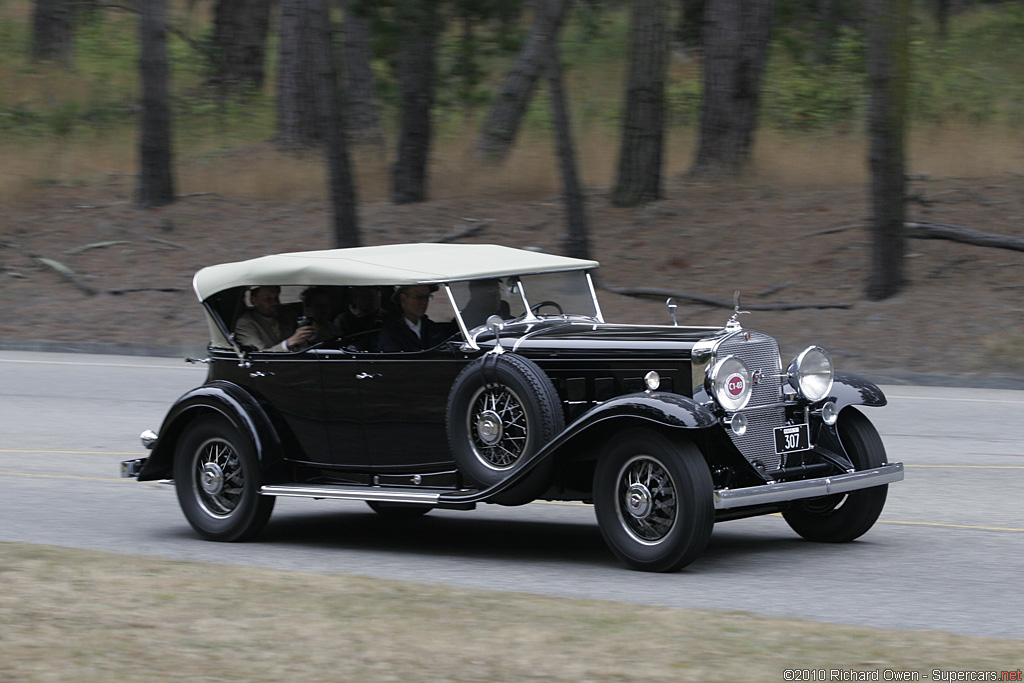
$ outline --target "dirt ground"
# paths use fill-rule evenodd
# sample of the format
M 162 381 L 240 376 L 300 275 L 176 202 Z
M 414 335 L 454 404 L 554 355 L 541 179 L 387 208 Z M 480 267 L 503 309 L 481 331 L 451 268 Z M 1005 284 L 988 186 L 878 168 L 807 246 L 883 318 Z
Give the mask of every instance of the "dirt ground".
M 671 289 L 729 301 L 738 288 L 745 304 L 792 303 L 836 304 L 844 308 L 804 308 L 792 311 L 755 311 L 741 320 L 745 326 L 776 335 L 787 358 L 812 342 L 830 349 L 838 369 L 865 373 L 879 381 L 918 381 L 925 372 L 932 382 L 1024 388 L 1024 253 L 941 241 L 909 240 L 906 260 L 908 283 L 902 294 L 883 302 L 868 302 L 863 293 L 868 260 L 867 195 L 862 184 L 832 189 L 805 189 L 767 181 L 744 184 L 697 185 L 676 179 L 668 183 L 666 199 L 638 209 L 610 208 L 600 187 L 587 190 L 593 257 L 601 262 L 603 279 L 611 285 Z M 10 349 L 130 350 L 171 355 L 201 352 L 208 334 L 191 288 L 191 276 L 202 266 L 272 253 L 330 247 L 330 214 L 324 202 L 272 203 L 242 200 L 218 194 L 190 195 L 160 210 L 138 210 L 131 206 L 131 178 L 113 177 L 105 184 L 35 189 L 0 210 L 0 345 Z M 510 198 L 494 192 L 484 195 L 438 199 L 417 205 L 395 206 L 383 201 L 362 201 L 359 214 L 366 245 L 427 240 L 483 223 L 478 232 L 461 240 L 558 251 L 565 221 L 558 195 Z M 1008 172 L 988 177 L 919 179 L 912 183 L 908 219 L 958 225 L 994 233 L 1024 237 L 1024 175 Z M 665 323 L 669 320 L 662 300 L 632 298 L 603 291 L 600 298 L 608 321 Z M 679 319 L 682 324 L 719 325 L 728 319 L 730 311 L 680 300 Z M 70 278 L 39 258 L 56 262 L 70 270 Z

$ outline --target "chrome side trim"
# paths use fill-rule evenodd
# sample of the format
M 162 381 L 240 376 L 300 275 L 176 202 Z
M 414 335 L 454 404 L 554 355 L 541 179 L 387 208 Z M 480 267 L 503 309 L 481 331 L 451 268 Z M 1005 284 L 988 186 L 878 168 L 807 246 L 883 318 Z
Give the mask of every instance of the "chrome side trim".
M 441 491 L 426 491 L 410 489 L 361 486 L 317 485 L 265 485 L 260 488 L 261 495 L 291 497 L 348 500 L 429 504 L 437 504 L 441 495 Z
M 737 489 L 725 489 L 714 492 L 714 507 L 718 510 L 757 505 L 762 505 L 848 492 L 904 480 L 904 467 L 902 463 L 891 463 L 877 468 L 829 477 L 789 482 L 774 483 Z

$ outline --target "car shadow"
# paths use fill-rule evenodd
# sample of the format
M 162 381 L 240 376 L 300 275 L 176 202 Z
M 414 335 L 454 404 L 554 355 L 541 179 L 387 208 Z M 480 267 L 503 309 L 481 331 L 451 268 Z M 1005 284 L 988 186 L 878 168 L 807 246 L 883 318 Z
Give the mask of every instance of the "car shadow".
M 260 543 L 352 550 L 463 558 L 468 560 L 485 558 L 519 562 L 555 562 L 616 565 L 617 561 L 605 545 L 596 524 L 558 521 L 532 521 L 438 515 L 433 513 L 413 519 L 386 519 L 372 512 L 295 513 L 278 519 L 273 518 L 258 539 Z

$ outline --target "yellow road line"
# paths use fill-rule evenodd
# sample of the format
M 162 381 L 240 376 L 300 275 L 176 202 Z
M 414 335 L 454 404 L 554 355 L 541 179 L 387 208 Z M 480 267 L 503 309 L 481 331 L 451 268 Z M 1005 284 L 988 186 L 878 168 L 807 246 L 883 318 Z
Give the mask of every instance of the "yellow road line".
M 71 475 L 63 475 L 53 474 L 0 471 L 0 475 L 19 476 L 47 478 L 71 479 L 78 480 L 120 482 L 129 480 L 125 478 L 110 478 L 90 477 Z
M 101 455 L 134 455 L 136 456 L 143 455 L 138 452 L 111 452 L 89 451 L 55 450 L 12 449 L 0 449 L 0 453 L 26 453 L 49 454 L 78 454 Z
M 890 520 L 878 520 L 877 523 L 884 524 L 906 525 L 919 526 L 929 526 L 947 528 L 953 528 L 977 530 L 1019 532 L 1024 532 L 1024 528 L 1002 527 L 996 527 L 969 525 L 939 523 Z
M 957 469 L 1024 469 L 1024 466 L 997 466 L 991 465 L 987 466 L 973 465 L 905 465 L 906 468 L 934 468 Z

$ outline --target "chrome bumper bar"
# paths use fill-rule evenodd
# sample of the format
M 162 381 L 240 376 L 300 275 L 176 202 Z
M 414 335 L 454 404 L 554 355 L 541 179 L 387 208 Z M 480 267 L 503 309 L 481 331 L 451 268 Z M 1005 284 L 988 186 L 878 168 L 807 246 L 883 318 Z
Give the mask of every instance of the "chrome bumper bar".
M 892 463 L 873 469 L 827 477 L 789 482 L 770 483 L 758 486 L 735 489 L 722 489 L 714 492 L 714 507 L 718 510 L 777 503 L 849 492 L 904 480 L 904 467 L 902 463 Z

